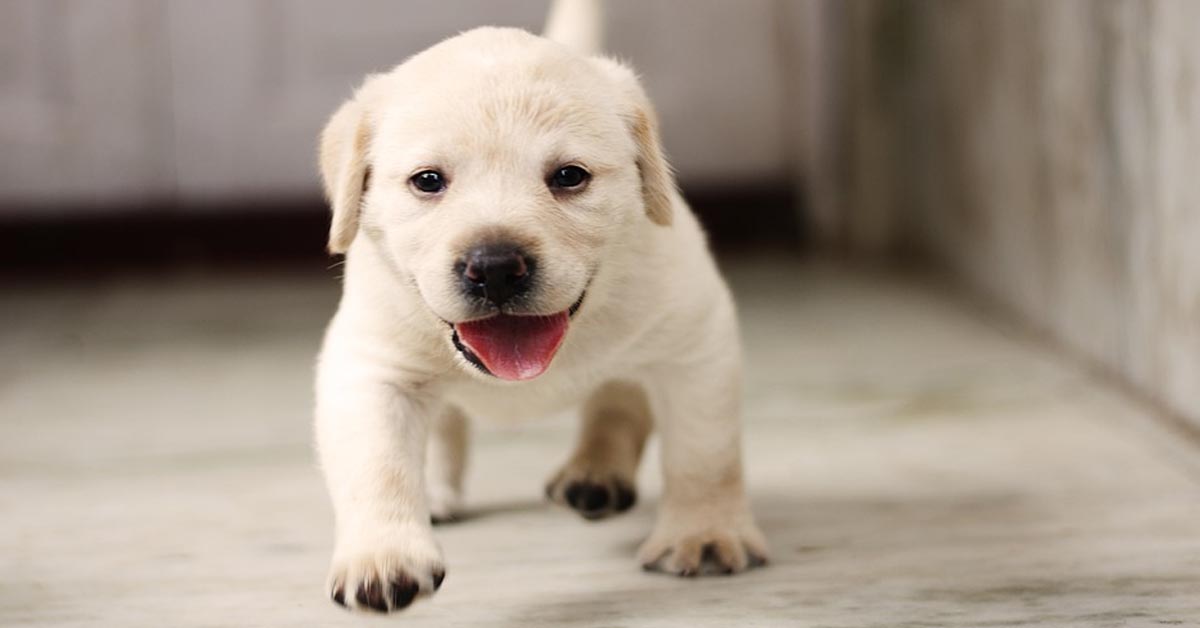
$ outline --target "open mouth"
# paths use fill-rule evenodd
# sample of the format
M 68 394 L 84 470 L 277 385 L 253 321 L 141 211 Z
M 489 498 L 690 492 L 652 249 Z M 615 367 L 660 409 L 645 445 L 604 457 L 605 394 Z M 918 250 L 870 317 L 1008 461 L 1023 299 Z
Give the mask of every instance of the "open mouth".
M 548 315 L 522 315 L 498 314 L 487 318 L 451 324 L 453 344 L 466 360 L 484 372 L 501 379 L 519 381 L 532 379 L 540 375 L 547 369 L 565 337 L 570 319 L 578 310 L 584 298 L 582 293 L 578 300 L 567 310 Z

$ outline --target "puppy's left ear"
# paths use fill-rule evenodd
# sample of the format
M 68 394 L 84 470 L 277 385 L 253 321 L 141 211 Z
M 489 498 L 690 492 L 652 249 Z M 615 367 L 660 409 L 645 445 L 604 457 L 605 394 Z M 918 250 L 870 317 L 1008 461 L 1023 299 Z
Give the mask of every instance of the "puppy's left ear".
M 325 194 L 331 207 L 332 213 L 328 244 L 329 253 L 343 254 L 348 250 L 357 233 L 362 202 L 370 177 L 368 158 L 371 134 L 363 101 L 364 86 L 352 99 L 344 103 L 333 115 L 321 134 L 319 152 L 319 160 Z
M 623 115 L 637 148 L 637 165 L 640 173 L 645 210 L 651 221 L 665 227 L 672 223 L 673 209 L 673 200 L 677 192 L 674 173 L 666 159 L 659 132 L 657 116 L 647 95 L 636 75 L 630 68 L 616 61 L 605 58 L 594 58 L 594 62 L 620 86 L 625 98 L 625 108 Z

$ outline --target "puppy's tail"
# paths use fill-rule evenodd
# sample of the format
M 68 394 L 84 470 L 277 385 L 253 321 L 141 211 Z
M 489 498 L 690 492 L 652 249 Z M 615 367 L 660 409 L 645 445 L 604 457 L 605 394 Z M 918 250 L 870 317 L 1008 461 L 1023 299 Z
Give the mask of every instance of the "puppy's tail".
M 547 19 L 543 35 L 548 39 L 558 42 L 579 53 L 586 55 L 594 55 L 602 52 L 604 36 L 604 25 L 602 0 L 553 0 Z

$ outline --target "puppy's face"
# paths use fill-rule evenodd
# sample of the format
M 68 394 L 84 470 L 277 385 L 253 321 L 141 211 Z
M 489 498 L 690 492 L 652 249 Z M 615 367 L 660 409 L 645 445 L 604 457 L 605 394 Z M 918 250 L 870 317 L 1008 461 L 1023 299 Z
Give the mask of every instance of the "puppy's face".
M 564 89 L 561 84 L 518 80 L 507 86 L 487 76 L 474 76 L 451 89 L 430 90 L 419 97 L 404 93 L 382 116 L 371 151 L 371 179 L 360 218 L 362 231 L 379 241 L 395 264 L 413 279 L 422 299 L 439 318 L 454 324 L 501 313 L 513 315 L 549 315 L 564 311 L 579 299 L 613 235 L 641 211 L 641 197 L 633 147 L 617 116 L 585 101 L 585 94 Z
M 376 246 L 393 271 L 444 325 L 448 343 L 481 372 L 506 379 L 529 379 L 545 371 L 566 333 L 572 315 L 584 304 L 589 282 L 628 228 L 652 228 L 669 220 L 669 208 L 656 207 L 672 184 L 662 159 L 650 113 L 643 107 L 631 75 L 616 64 L 575 56 L 553 44 L 519 31 L 482 28 L 437 45 L 386 75 L 372 79 L 332 120 L 322 140 L 322 167 L 335 212 L 330 248 L 344 250 L 357 233 Z

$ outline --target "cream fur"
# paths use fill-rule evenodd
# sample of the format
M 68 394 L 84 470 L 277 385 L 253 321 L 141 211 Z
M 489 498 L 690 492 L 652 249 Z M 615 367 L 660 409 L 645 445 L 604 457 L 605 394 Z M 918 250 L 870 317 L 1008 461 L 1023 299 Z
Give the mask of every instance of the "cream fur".
M 562 502 L 566 483 L 591 479 L 632 483 L 651 425 L 660 433 L 665 485 L 656 526 L 637 556 L 644 564 L 682 575 L 699 573 L 706 548 L 719 569 L 739 572 L 767 551 L 744 496 L 740 454 L 740 353 L 734 305 L 707 249 L 704 234 L 679 194 L 662 153 L 653 111 L 633 72 L 615 62 L 580 55 L 557 43 L 512 29 L 481 28 L 433 46 L 386 74 L 372 76 L 333 117 L 321 138 L 321 170 L 333 211 L 329 249 L 347 254 L 343 296 L 317 363 L 316 442 L 336 514 L 336 542 L 328 586 L 352 608 L 362 608 L 355 593 L 380 586 L 384 599 L 406 587 L 428 596 L 445 565 L 430 525 L 430 516 L 450 517 L 460 505 L 466 449 L 466 418 L 519 421 L 586 402 L 585 422 L 577 452 L 549 484 L 549 496 Z M 498 229 L 522 239 L 537 252 L 546 289 L 539 293 L 539 312 L 564 311 L 586 288 L 586 296 L 549 371 L 530 382 L 510 383 L 489 377 L 467 364 L 451 345 L 449 322 L 468 314 L 449 271 L 464 245 Z M 546 190 L 544 173 L 567 159 L 586 164 L 594 177 L 583 194 L 560 199 Z M 435 201 L 415 195 L 406 182 L 413 173 L 435 165 L 447 173 L 451 191 Z M 388 611 L 407 605 L 389 600 Z

